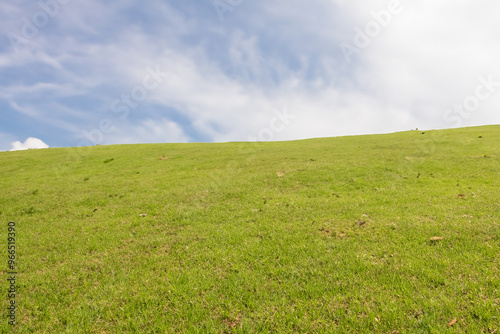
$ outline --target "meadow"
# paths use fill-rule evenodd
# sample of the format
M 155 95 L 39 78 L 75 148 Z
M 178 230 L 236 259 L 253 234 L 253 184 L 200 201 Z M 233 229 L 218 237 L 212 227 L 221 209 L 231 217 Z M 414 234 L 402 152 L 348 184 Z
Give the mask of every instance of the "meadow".
M 500 125 L 445 130 L 409 131 L 390 134 L 324 138 L 285 142 L 121 145 L 0 152 L 0 214 L 1 302 L 1 333 L 410 333 L 500 333 Z M 16 285 L 16 326 L 7 324 L 8 289 L 7 240 L 8 222 L 16 222 L 17 270 Z

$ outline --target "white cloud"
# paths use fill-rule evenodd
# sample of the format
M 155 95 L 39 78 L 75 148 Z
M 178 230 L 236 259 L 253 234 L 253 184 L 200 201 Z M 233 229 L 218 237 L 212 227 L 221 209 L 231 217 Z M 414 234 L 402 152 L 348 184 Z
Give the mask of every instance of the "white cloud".
M 114 130 L 109 133 L 101 133 L 102 137 L 102 144 L 108 145 L 113 144 L 155 143 L 183 143 L 189 141 L 189 136 L 186 135 L 181 127 L 176 123 L 167 119 L 154 120 L 152 119 L 147 119 L 137 124 L 127 124 L 122 127 L 115 127 Z M 91 144 L 88 138 L 85 138 L 88 144 Z
M 496 32 L 500 30 L 500 22 L 491 17 L 500 10 L 500 2 L 485 0 L 472 3 L 465 1 L 454 2 L 452 7 L 448 0 L 424 0 L 416 2 L 409 1 L 401 1 L 404 8 L 401 14 L 393 18 L 391 22 L 358 56 L 359 64 L 356 78 L 361 90 L 372 96 L 382 105 L 399 108 L 401 113 L 409 114 L 421 123 L 416 125 L 423 128 L 451 127 L 455 124 L 444 119 L 445 112 L 475 92 L 480 77 L 488 78 L 491 74 L 495 82 L 500 82 L 500 72 L 498 68 L 498 56 L 500 52 L 500 46 Z M 464 126 L 499 122 L 498 109 L 500 105 L 500 88 L 472 114 L 460 124 Z M 353 12 L 366 13 L 364 1 L 353 0 L 348 5 L 355 7 Z M 361 28 L 372 18 L 366 17 L 364 23 L 356 23 Z M 384 4 L 380 3 L 380 10 L 384 9 Z
M 32 149 L 41 149 L 48 148 L 49 146 L 41 140 L 36 138 L 30 137 L 26 139 L 24 143 L 22 143 L 19 141 L 12 142 L 11 145 L 12 147 L 10 151 L 14 151 Z

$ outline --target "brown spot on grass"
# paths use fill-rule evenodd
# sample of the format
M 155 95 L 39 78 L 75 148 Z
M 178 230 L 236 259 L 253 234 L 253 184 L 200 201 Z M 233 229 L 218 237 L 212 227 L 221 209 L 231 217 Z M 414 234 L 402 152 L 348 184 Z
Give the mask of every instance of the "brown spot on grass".
M 337 232 L 336 234 L 337 238 L 342 239 L 346 238 L 348 237 L 348 233 L 346 232 L 340 231 L 342 232 Z
M 362 226 L 366 224 L 366 221 L 362 220 L 358 220 L 356 223 L 357 226 Z
M 444 239 L 441 237 L 434 236 L 436 237 L 431 237 L 429 240 L 431 244 L 435 244 L 441 241 L 442 240 Z
M 331 230 L 327 228 L 323 227 L 318 230 L 321 232 L 323 232 L 329 236 L 333 235 L 332 234 Z

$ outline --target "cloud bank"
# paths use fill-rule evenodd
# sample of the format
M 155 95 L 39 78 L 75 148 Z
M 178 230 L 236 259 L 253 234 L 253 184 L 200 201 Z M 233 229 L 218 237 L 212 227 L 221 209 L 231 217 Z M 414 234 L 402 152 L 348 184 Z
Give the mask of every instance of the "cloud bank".
M 12 142 L 10 151 L 15 151 L 33 149 L 40 149 L 49 148 L 49 146 L 41 140 L 36 138 L 30 137 L 29 137 L 22 143 L 19 141 Z

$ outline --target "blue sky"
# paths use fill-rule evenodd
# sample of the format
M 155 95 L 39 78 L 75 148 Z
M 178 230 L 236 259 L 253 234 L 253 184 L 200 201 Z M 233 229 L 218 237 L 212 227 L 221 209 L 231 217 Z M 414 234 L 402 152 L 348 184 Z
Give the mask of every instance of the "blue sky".
M 102 1 L 52 0 L 31 1 L 19 0 L 11 3 L 2 2 L 0 53 L 0 150 L 41 142 L 53 147 L 106 144 L 181 142 L 214 142 L 260 140 L 284 140 L 422 129 L 447 128 L 500 123 L 500 20 L 500 2 L 492 0 L 467 1 L 421 0 L 360 1 L 356 0 L 251 0 L 121 1 L 113 4 Z

